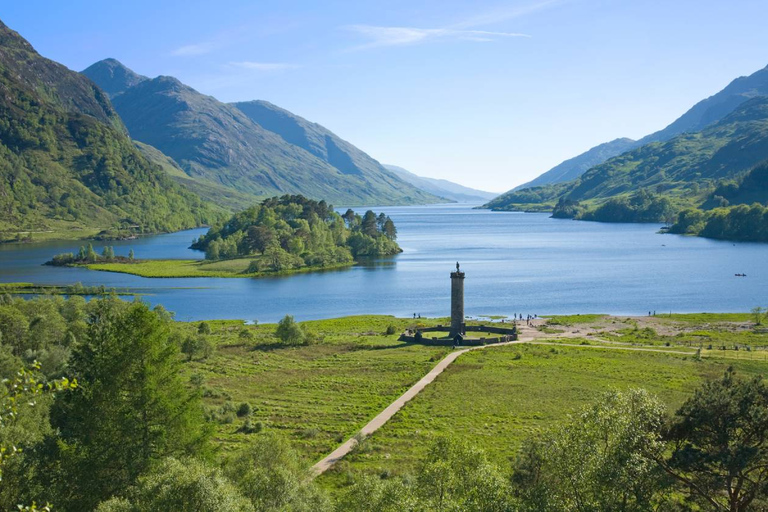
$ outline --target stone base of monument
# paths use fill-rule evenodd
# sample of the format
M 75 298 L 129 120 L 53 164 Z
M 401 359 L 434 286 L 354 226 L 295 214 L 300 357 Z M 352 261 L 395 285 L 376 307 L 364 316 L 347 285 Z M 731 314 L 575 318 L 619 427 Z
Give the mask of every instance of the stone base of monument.
M 449 326 L 438 325 L 434 327 L 430 327 L 414 330 L 406 330 L 398 339 L 399 341 L 429 345 L 450 346 L 474 346 L 513 341 L 518 340 L 518 332 L 516 327 L 508 328 L 504 328 L 489 326 L 464 326 L 465 333 L 452 335 L 451 330 Z M 450 333 L 446 336 L 439 337 L 431 335 L 433 333 Z M 486 333 L 492 336 L 486 336 L 470 335 L 467 333 Z

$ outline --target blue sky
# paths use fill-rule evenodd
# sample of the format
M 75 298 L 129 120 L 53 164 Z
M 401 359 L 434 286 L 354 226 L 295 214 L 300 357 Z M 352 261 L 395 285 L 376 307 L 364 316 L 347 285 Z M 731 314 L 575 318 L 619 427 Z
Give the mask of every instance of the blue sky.
M 265 99 L 327 127 L 383 162 L 399 165 L 421 175 L 448 179 L 470 186 L 500 192 L 528 180 L 564 160 L 602 142 L 624 136 L 636 138 L 664 127 L 696 102 L 718 91 L 734 78 L 768 66 L 768 3 L 763 0 L 552 0 L 466 1 L 443 0 L 339 1 L 163 1 L 101 2 L 72 0 L 68 2 L 7 2 L 0 10 L 0 19 L 30 41 L 40 53 L 79 71 L 101 58 L 114 57 L 143 75 L 173 75 L 202 92 L 226 101 Z

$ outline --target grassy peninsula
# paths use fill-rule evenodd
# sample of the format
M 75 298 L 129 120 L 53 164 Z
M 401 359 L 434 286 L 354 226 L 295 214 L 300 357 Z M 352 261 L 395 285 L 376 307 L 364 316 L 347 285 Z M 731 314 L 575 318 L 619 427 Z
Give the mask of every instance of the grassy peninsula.
M 397 230 L 392 220 L 383 213 L 378 215 L 369 209 L 362 217 L 350 209 L 340 216 L 326 201 L 315 201 L 299 195 L 286 195 L 269 199 L 233 216 L 226 221 L 214 226 L 204 235 L 192 243 L 192 248 L 205 251 L 205 260 L 141 260 L 135 258 L 133 252 L 127 257 L 116 256 L 112 248 L 106 247 L 101 255 L 96 254 L 91 245 L 82 247 L 78 254 L 68 253 L 55 256 L 49 263 L 60 266 L 85 266 L 89 269 L 133 274 L 145 277 L 254 277 L 336 269 L 350 266 L 360 259 L 395 255 L 402 251 L 396 241 Z

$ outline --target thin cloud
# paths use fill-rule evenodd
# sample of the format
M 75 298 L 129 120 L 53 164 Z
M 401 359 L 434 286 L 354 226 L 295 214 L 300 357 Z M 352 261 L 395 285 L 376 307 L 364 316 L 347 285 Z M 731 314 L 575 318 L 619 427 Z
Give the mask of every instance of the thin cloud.
M 213 42 L 203 42 L 199 43 L 182 46 L 174 50 L 170 54 L 173 56 L 196 56 L 210 53 L 218 48 L 220 44 Z
M 459 29 L 470 28 L 489 25 L 506 21 L 522 17 L 553 6 L 564 3 L 565 0 L 546 0 L 534 3 L 528 5 L 495 9 L 471 17 L 458 23 L 451 25 L 449 28 Z
M 457 39 L 485 42 L 501 38 L 522 37 L 531 37 L 527 34 L 504 32 L 498 32 L 474 30 L 458 30 L 446 28 L 429 29 L 410 27 L 385 27 L 365 25 L 354 25 L 347 28 L 369 39 L 368 43 L 358 46 L 357 49 L 387 46 L 409 45 L 431 41 Z
M 263 62 L 241 61 L 239 62 L 230 62 L 229 64 L 232 66 L 248 70 L 265 71 L 265 72 L 286 70 L 299 68 L 299 65 L 287 63 Z
M 360 25 L 351 25 L 344 28 L 360 35 L 369 41 L 351 49 L 358 50 L 378 47 L 411 45 L 434 41 L 461 40 L 475 42 L 490 42 L 507 38 L 532 37 L 527 34 L 511 32 L 479 30 L 477 28 L 502 22 L 521 17 L 560 3 L 566 0 L 545 0 L 540 2 L 520 7 L 500 9 L 479 14 L 454 24 L 440 28 L 394 27 L 390 26 Z

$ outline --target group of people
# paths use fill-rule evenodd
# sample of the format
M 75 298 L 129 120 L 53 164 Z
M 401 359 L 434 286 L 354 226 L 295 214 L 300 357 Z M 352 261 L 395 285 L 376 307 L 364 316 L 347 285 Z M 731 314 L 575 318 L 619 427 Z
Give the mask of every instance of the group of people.
M 530 315 L 525 316 L 526 325 L 530 326 L 533 321 L 539 317 L 536 314 L 532 315 L 528 314 Z M 514 320 L 518 321 L 518 320 L 522 322 L 524 319 L 522 312 L 521 314 L 513 314 L 513 316 Z

